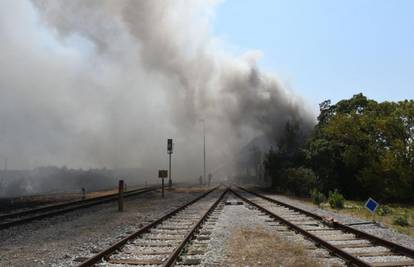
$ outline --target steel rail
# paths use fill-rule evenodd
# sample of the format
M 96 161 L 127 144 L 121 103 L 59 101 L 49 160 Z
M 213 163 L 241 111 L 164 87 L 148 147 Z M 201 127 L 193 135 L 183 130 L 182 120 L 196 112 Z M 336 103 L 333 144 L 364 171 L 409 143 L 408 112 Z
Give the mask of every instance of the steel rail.
M 369 263 L 365 262 L 354 256 L 342 250 L 322 239 L 298 226 L 279 216 L 258 204 L 252 201 L 241 195 L 235 191 L 230 189 L 231 192 L 244 201 L 249 204 L 255 207 L 271 217 L 281 222 L 286 225 L 290 228 L 299 233 L 310 239 L 317 244 L 325 248 L 334 254 L 338 256 L 346 261 L 348 265 L 354 265 L 364 267 L 372 267 Z
M 414 250 L 412 249 L 393 242 L 367 233 L 356 229 L 352 227 L 348 226 L 336 221 L 331 222 L 333 223 L 329 223 L 329 226 L 339 229 L 345 232 L 353 234 L 364 239 L 366 239 L 377 245 L 384 246 L 388 248 L 392 251 L 409 257 L 414 258 Z M 240 189 L 246 192 L 269 201 L 296 211 L 307 215 L 321 221 L 322 222 L 327 225 L 323 217 L 313 213 L 291 205 L 268 197 L 256 192 L 248 190 L 242 187 L 236 186 Z
M 161 266 L 166 267 L 168 267 L 173 266 L 181 253 L 183 249 L 193 237 L 201 226 L 215 209 L 222 200 L 227 192 L 230 190 L 226 189 L 209 209 L 200 219 L 194 226 L 181 243 L 168 258 L 164 264 Z
M 182 210 L 195 203 L 220 187 L 220 185 L 206 192 L 185 204 L 178 208 L 165 215 L 149 224 L 143 227 L 136 232 L 124 238 L 108 248 L 100 252 L 99 253 L 78 265 L 78 267 L 83 267 L 92 266 L 97 263 L 101 260 L 106 258 L 125 245 L 129 241 L 135 239 L 141 235 L 150 231 L 151 228 L 153 228 L 168 219 L 176 214 Z
M 52 209 L 56 209 L 72 205 L 79 204 L 96 201 L 97 200 L 101 200 L 112 197 L 116 197 L 119 193 L 112 193 L 114 194 L 110 194 L 98 197 L 91 198 L 79 200 L 70 201 L 58 204 L 54 204 L 27 210 L 10 213 L 0 215 L 0 220 L 8 219 L 12 218 L 19 217 L 33 213 L 50 210 Z M 125 192 L 125 194 L 139 192 L 143 190 L 149 189 L 154 187 L 143 187 L 145 188 L 140 188 L 132 190 Z
M 19 212 L 17 212 L 0 216 L 0 220 L 4 220 L 16 218 L 26 216 L 33 214 L 39 214 L 28 217 L 25 217 L 17 220 L 4 222 L 0 223 L 0 230 L 37 220 L 58 215 L 75 210 L 89 207 L 117 200 L 118 198 L 118 193 L 108 195 L 89 199 L 72 201 L 59 204 L 42 207 Z M 153 191 L 159 188 L 158 186 L 153 186 L 155 187 L 150 187 L 137 189 L 129 191 L 124 194 L 124 197 L 129 197 L 148 192 Z

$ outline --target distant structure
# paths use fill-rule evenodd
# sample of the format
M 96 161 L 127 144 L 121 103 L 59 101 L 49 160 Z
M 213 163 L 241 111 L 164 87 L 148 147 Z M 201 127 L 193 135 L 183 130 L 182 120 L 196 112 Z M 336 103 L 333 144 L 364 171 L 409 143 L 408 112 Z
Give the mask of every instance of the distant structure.
M 210 172 L 208 175 L 208 186 L 210 186 L 211 185 L 212 175 Z
M 236 176 L 239 181 L 249 183 L 259 183 L 265 185 L 269 183 L 265 170 L 264 165 L 265 156 L 269 151 L 270 147 L 277 147 L 277 144 L 273 142 L 267 137 L 263 135 L 255 138 L 240 150 L 239 155 L 237 159 L 237 170 Z
M 0 175 L 0 189 L 2 188 L 5 178 L 6 180 L 7 167 L 8 159 L 7 156 L 4 160 L 4 167 L 2 175 Z

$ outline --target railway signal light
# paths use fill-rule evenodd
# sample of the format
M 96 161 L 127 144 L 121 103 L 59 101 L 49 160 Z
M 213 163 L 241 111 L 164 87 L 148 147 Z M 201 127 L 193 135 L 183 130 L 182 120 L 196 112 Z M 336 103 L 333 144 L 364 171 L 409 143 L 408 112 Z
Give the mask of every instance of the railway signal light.
M 173 152 L 173 139 L 168 139 L 167 144 L 167 150 L 168 154 L 172 154 Z

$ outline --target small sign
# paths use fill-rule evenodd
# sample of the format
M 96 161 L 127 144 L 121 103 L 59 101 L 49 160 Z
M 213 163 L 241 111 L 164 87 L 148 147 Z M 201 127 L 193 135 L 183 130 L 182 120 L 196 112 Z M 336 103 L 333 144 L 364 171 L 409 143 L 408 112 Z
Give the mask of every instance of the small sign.
M 379 203 L 374 200 L 371 198 L 369 198 L 366 202 L 364 206 L 365 206 L 373 215 L 379 206 Z
M 172 153 L 173 149 L 173 139 L 168 139 L 167 145 L 167 149 L 168 153 Z
M 167 178 L 168 176 L 168 170 L 159 170 L 159 178 Z

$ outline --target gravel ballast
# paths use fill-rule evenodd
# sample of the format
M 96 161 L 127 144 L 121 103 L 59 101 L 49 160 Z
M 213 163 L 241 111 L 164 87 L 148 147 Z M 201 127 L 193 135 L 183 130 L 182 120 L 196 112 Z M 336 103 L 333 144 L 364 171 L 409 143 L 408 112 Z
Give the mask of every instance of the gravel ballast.
M 395 230 L 387 228 L 383 225 L 371 223 L 369 221 L 362 219 L 340 214 L 330 211 L 318 208 L 312 205 L 299 200 L 293 199 L 286 196 L 279 195 L 266 193 L 262 194 L 266 196 L 297 207 L 317 214 L 321 216 L 325 216 L 332 217 L 339 222 L 345 224 L 351 224 L 350 226 L 354 228 L 368 233 L 376 236 L 396 243 L 410 248 L 414 249 L 414 238 L 397 232 Z M 355 225 L 351 225 L 357 223 L 365 223 L 367 224 Z
M 125 212 L 117 212 L 117 202 L 109 203 L 71 212 L 51 218 L 33 222 L 29 224 L 14 227 L 0 231 L 0 266 L 74 266 L 78 264 L 86 257 L 95 254 L 126 236 L 134 232 L 144 225 L 156 219 L 201 194 L 200 192 L 166 192 L 166 196 L 163 200 L 159 192 L 149 192 L 124 200 Z
M 247 230 L 257 231 L 277 240 L 281 240 L 290 246 L 303 248 L 304 252 L 296 256 L 308 259 L 312 263 L 316 262 L 322 266 L 330 266 L 335 263 L 338 266 L 342 266 L 342 260 L 326 257 L 327 252 L 322 250 L 314 249 L 310 251 L 306 250 L 306 247 L 313 246 L 310 242 L 306 240 L 301 236 L 291 232 L 283 234 L 277 232 L 278 226 L 269 217 L 264 215 L 260 212 L 244 203 L 243 205 L 226 205 L 220 215 L 212 233 L 205 256 L 201 266 L 238 266 L 237 264 L 244 260 L 245 255 L 233 255 L 230 253 L 232 245 L 230 241 L 236 232 L 242 230 Z M 287 262 L 292 259 L 281 259 L 286 256 L 281 252 L 279 256 L 275 250 L 275 254 L 271 257 L 280 258 L 281 262 Z M 255 262 L 254 266 L 264 264 L 263 260 L 270 260 L 258 257 L 257 259 L 253 259 Z M 236 202 L 241 200 L 231 195 L 227 199 L 228 202 Z M 294 266 L 295 264 L 291 265 L 287 264 L 282 266 Z

